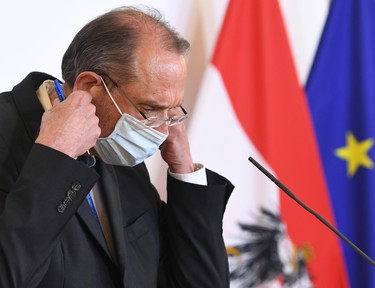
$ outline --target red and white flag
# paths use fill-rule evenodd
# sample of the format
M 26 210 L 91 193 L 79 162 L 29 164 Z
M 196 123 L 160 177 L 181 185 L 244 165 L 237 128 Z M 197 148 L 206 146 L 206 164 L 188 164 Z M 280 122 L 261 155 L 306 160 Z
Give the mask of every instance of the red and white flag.
M 226 15 L 211 63 L 207 69 L 201 90 L 193 111 L 189 128 L 194 157 L 228 177 L 236 187 L 228 205 L 224 221 L 224 231 L 231 271 L 231 287 L 301 287 L 336 288 L 349 287 L 338 238 L 314 217 L 286 196 L 247 160 L 250 155 L 268 169 L 294 192 L 304 202 L 317 211 L 330 222 L 334 222 L 311 119 L 304 89 L 299 83 L 278 0 L 230 0 Z

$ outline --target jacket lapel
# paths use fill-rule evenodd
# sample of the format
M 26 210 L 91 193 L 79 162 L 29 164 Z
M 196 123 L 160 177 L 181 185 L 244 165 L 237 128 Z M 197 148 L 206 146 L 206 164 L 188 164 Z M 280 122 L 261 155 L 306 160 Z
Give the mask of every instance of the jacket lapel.
M 105 252 L 110 259 L 111 257 L 109 251 L 107 247 L 105 239 L 99 224 L 98 224 L 88 203 L 86 199 L 77 211 L 78 216 L 86 226 L 91 233 Z
M 99 184 L 100 189 L 106 210 L 109 221 L 112 234 L 112 242 L 113 240 L 116 256 L 117 264 L 124 276 L 125 274 L 125 253 L 124 232 L 123 227 L 124 225 L 122 217 L 122 212 L 118 180 L 113 166 L 107 165 L 102 162 L 98 159 L 96 166 L 96 168 L 101 177 Z

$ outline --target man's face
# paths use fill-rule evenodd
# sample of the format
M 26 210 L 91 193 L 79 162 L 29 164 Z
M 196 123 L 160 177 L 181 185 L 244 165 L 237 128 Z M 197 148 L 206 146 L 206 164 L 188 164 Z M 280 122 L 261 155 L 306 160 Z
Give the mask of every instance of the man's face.
M 144 119 L 141 115 L 126 97 L 130 98 L 137 107 L 140 110 L 148 117 L 155 116 L 153 115 L 167 117 L 169 109 L 180 106 L 182 104 L 186 74 L 186 63 L 184 57 L 178 54 L 154 49 L 142 49 L 138 51 L 136 67 L 139 80 L 126 86 L 119 84 L 119 88 L 112 86 L 111 93 L 122 112 L 127 113 L 142 121 Z M 103 88 L 104 97 L 100 97 L 100 103 L 97 103 L 97 115 L 100 120 L 99 125 L 102 130 L 101 137 L 106 137 L 111 134 L 118 120 L 121 116 Z M 168 131 L 168 126 L 164 124 L 159 127 L 154 128 L 167 135 Z M 122 79 L 115 78 L 117 75 L 110 75 L 118 84 Z

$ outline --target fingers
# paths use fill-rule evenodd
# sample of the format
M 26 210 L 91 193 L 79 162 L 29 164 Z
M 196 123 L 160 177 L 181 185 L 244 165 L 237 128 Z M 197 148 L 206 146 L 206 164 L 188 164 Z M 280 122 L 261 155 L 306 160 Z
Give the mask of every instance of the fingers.
M 91 103 L 92 99 L 92 95 L 89 93 L 85 91 L 79 90 L 80 91 L 75 91 L 70 94 L 65 101 L 70 101 L 72 105 L 86 105 Z
M 74 158 L 85 153 L 88 150 L 95 145 L 97 139 L 100 135 L 101 131 L 99 127 L 99 120 L 95 113 L 97 108 L 91 103 L 92 97 L 90 94 L 84 91 L 75 91 L 69 95 L 65 101 L 58 103 L 54 100 L 54 105 L 52 109 L 44 113 L 41 124 L 40 133 L 36 141 L 37 142 L 62 152 Z
M 169 135 L 167 139 L 163 144 L 161 148 L 161 155 L 164 160 L 169 166 L 170 170 L 175 173 L 190 173 L 194 171 L 194 167 L 190 151 L 190 148 L 188 139 L 184 124 L 183 123 L 170 127 L 169 128 Z
M 53 107 L 54 107 L 61 102 L 59 100 L 57 97 L 53 102 Z

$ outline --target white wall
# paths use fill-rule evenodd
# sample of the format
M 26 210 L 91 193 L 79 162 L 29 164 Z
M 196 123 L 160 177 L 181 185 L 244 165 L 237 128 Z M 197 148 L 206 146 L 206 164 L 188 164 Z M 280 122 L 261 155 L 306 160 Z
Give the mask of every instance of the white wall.
M 32 1 L 22 0 L 8 1 L 4 0 L 0 5 L 0 37 L 1 41 L 0 54 L 0 91 L 10 89 L 30 71 L 43 71 L 60 77 L 60 67 L 62 55 L 76 33 L 82 26 L 95 17 L 115 7 L 127 5 L 148 5 L 159 9 L 174 27 L 190 40 L 194 40 L 197 24 L 205 18 L 209 24 L 202 33 L 206 33 L 207 41 L 204 45 L 213 46 L 213 37 L 217 24 L 217 14 L 223 13 L 222 8 L 227 0 L 205 1 L 181 0 L 160 0 L 156 1 L 150 0 L 128 0 L 124 1 L 108 0 L 104 1 L 94 0 L 69 0 L 61 1 L 59 6 L 57 1 L 37 0 Z M 205 56 L 209 51 L 204 51 Z

